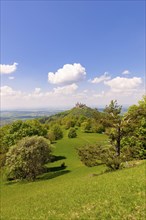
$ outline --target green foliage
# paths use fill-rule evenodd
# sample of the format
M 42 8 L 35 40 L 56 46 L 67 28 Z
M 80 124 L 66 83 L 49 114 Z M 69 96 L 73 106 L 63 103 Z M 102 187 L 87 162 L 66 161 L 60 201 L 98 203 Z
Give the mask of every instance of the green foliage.
M 68 136 L 69 138 L 73 138 L 77 137 L 76 129 L 75 128 L 71 128 L 69 131 Z
M 67 219 L 85 219 L 83 220 L 92 219 L 106 220 L 110 219 L 119 220 L 145 219 L 145 161 L 137 161 L 137 166 L 115 172 L 108 173 L 104 173 L 106 169 L 104 165 L 88 168 L 81 163 L 76 153 L 75 147 L 85 145 L 88 141 L 90 145 L 94 145 L 96 142 L 101 143 L 107 142 L 107 137 L 105 134 L 85 133 L 81 132 L 80 129 L 77 130 L 78 138 L 68 139 L 67 135 L 68 131 L 65 130 L 64 138 L 54 144 L 55 148 L 53 153 L 57 156 L 60 155 L 66 157 L 66 159 L 56 161 L 47 165 L 51 168 L 58 169 L 64 160 L 67 167 L 65 169 L 47 173 L 42 175 L 42 179 L 40 179 L 31 183 L 18 183 L 14 181 L 13 184 L 4 181 L 0 183 L 1 191 L 1 219 L 12 219 L 12 215 L 14 219 L 53 219 L 51 220 L 60 219 L 64 220 Z M 128 163 L 130 167 L 130 162 L 128 162 Z M 67 172 L 69 170 L 72 172 Z
M 71 119 L 68 119 L 66 122 L 65 129 L 68 129 L 75 126 L 75 120 Z
M 56 124 L 56 125 L 53 126 L 51 130 L 54 134 L 55 138 L 55 140 L 59 140 L 59 139 L 63 138 L 63 132 L 60 126 Z
M 90 120 L 88 120 L 84 122 L 81 124 L 81 127 L 82 131 L 86 133 L 91 132 L 91 128 L 92 128 Z
M 50 124 L 48 125 L 51 127 L 55 124 L 63 125 L 66 128 L 64 129 L 69 129 L 70 127 L 79 126 L 80 128 L 81 123 L 82 123 L 88 120 L 89 119 L 91 119 L 97 122 L 98 121 L 99 123 L 102 113 L 100 113 L 97 109 L 93 109 L 86 106 L 84 106 L 80 108 L 75 107 L 70 110 L 62 112 L 45 119 L 46 118 L 40 120 L 44 123 Z
M 83 146 L 79 148 L 77 148 L 78 154 L 81 160 L 85 165 L 90 167 L 98 165 L 102 163 L 101 160 L 101 153 L 103 153 L 104 149 L 99 145 L 86 145 L 84 146 Z
M 104 126 L 99 124 L 95 124 L 95 126 L 94 124 L 92 128 L 93 132 L 101 134 L 105 132 L 105 127 Z
M 115 151 L 117 156 L 120 156 L 121 150 L 121 141 L 124 135 L 126 136 L 128 134 L 124 133 L 125 119 L 122 115 L 121 117 L 121 111 L 122 107 L 118 105 L 117 101 L 116 100 L 114 101 L 112 100 L 110 104 L 104 109 L 105 115 L 104 121 L 105 121 L 107 127 L 109 127 L 107 134 L 109 137 L 111 145 L 114 147 Z
M 128 111 L 125 116 L 127 119 L 127 123 L 125 126 L 125 131 L 128 135 L 123 139 L 122 145 L 128 147 L 133 148 L 132 151 L 135 152 L 134 155 L 135 158 L 144 159 L 146 158 L 146 96 L 144 96 L 142 100 L 139 101 L 138 105 L 134 105 L 130 107 L 129 107 Z
M 38 120 L 34 119 L 35 120 L 29 120 L 24 122 L 20 120 L 16 121 L 9 125 L 3 126 L 5 127 L 0 128 L 1 139 L 1 143 L 0 147 L 4 152 L 4 150 L 7 151 L 7 149 L 11 146 L 15 144 L 24 137 L 37 135 L 39 136 L 43 136 L 45 137 L 47 133 L 47 130 L 44 125 L 41 124 Z
M 47 137 L 50 141 L 52 144 L 55 140 L 55 136 L 54 132 L 50 130 L 47 135 Z
M 121 152 L 121 154 L 119 157 L 116 153 L 114 148 L 112 147 L 107 147 L 99 145 L 85 145 L 85 146 L 78 148 L 78 154 L 81 160 L 85 165 L 89 167 L 96 166 L 101 164 L 105 164 L 110 170 L 116 170 L 120 168 L 123 162 L 127 161 L 127 159 L 129 159 L 132 154 L 128 151 Z
M 8 170 L 8 177 L 16 179 L 20 179 L 35 180 L 36 176 L 41 173 L 43 172 L 43 167 L 45 163 L 49 162 L 51 153 L 51 149 L 49 145 L 47 140 L 42 137 L 35 136 L 31 137 L 26 137 L 19 141 L 16 146 L 11 147 L 7 154 L 6 155 L 6 166 Z

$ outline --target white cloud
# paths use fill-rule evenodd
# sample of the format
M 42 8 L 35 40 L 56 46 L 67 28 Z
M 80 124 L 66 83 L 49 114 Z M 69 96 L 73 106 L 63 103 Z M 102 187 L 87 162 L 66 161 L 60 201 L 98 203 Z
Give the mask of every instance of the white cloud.
M 112 99 L 116 99 L 120 105 L 124 105 L 126 104 L 130 105 L 135 103 L 142 98 L 143 93 L 144 95 L 144 90 L 141 78 L 136 77 L 130 78 L 125 78 L 117 77 L 105 82 L 104 83 L 106 86 L 97 87 L 94 91 L 91 84 L 89 88 L 79 88 L 75 83 L 65 86 L 59 86 L 51 90 L 46 91 L 42 91 L 41 88 L 36 88 L 31 92 L 25 92 L 17 90 L 6 85 L 1 87 L 1 109 L 16 109 L 35 108 L 37 109 L 46 107 L 47 109 L 54 108 L 72 107 L 78 102 L 84 103 L 90 106 L 104 106 L 109 103 Z
M 15 79 L 15 77 L 11 76 L 9 77 L 7 77 L 11 80 Z
M 115 78 L 114 78 L 111 80 L 104 82 L 104 84 L 109 86 L 110 87 L 112 92 L 126 93 L 129 92 L 127 93 L 131 92 L 136 91 L 139 86 L 142 82 L 142 79 L 139 77 L 127 78 L 121 77 L 117 77 Z
M 0 74 L 10 74 L 16 71 L 18 63 L 14 63 L 11 65 L 0 64 Z
M 37 94 L 41 92 L 41 88 L 35 88 L 34 93 Z
M 57 70 L 57 72 L 53 73 L 54 72 L 49 72 L 48 75 L 48 79 L 49 83 L 54 84 L 67 84 L 65 85 L 80 81 L 84 79 L 86 75 L 86 71 L 84 67 L 81 66 L 81 64 L 73 63 L 75 64 L 65 64 L 63 67 L 63 68 Z
M 129 70 L 125 70 L 121 73 L 124 75 L 126 75 L 130 74 L 130 71 Z
M 106 81 L 111 79 L 111 77 L 110 77 L 108 72 L 105 72 L 104 74 L 99 77 L 94 78 L 93 80 L 89 80 L 90 82 L 95 84 Z
M 21 91 L 16 91 L 11 88 L 12 87 L 6 86 L 2 86 L 1 88 L 0 86 L 0 90 L 1 96 L 11 96 L 9 97 L 14 96 L 20 96 L 22 94 Z
M 56 94 L 64 94 L 65 95 L 72 94 L 77 90 L 78 86 L 74 83 L 73 84 L 61 87 L 58 87 L 53 89 L 55 95 Z

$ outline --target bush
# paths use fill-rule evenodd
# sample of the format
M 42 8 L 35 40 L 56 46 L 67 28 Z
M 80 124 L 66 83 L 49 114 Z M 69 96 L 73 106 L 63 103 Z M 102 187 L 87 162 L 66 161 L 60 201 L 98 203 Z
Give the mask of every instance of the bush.
M 81 126 L 82 131 L 86 133 L 91 132 L 92 132 L 91 129 L 92 127 L 90 121 L 86 121 L 82 123 Z
M 127 159 L 122 155 L 117 155 L 117 154 L 114 148 L 113 147 L 109 147 L 111 148 L 106 149 L 104 153 L 105 154 L 101 154 L 101 161 L 111 170 L 117 170 L 121 167 L 122 163 L 123 162 Z
M 81 160 L 85 165 L 89 167 L 96 166 L 101 164 L 105 164 L 110 170 L 116 170 L 120 168 L 123 162 L 127 161 L 127 160 L 129 157 L 128 151 L 127 154 L 123 153 L 122 152 L 120 156 L 119 157 L 116 153 L 115 149 L 112 147 L 108 147 L 108 148 L 100 146 L 101 145 L 87 145 L 77 149 L 78 150 L 78 154 Z
M 34 136 L 32 137 L 27 137 L 18 142 L 17 145 L 11 147 L 6 155 L 6 166 L 8 170 L 8 177 L 11 178 L 16 179 L 20 179 L 35 180 L 35 179 L 37 175 L 42 173 L 44 169 L 44 164 L 50 161 L 51 157 L 51 148 L 46 139 L 42 137 Z
M 86 145 L 77 149 L 78 153 L 79 156 L 81 160 L 86 166 L 90 167 L 98 165 L 102 163 L 101 160 L 101 153 L 103 152 L 103 148 L 99 145 Z
M 5 165 L 6 155 L 7 154 L 1 154 L 0 152 L 0 168 L 1 168 Z
M 101 133 L 105 132 L 105 127 L 101 125 L 99 125 L 99 128 L 98 126 L 96 132 L 100 134 L 103 134 Z
M 59 139 L 63 138 L 63 133 L 60 126 L 56 125 L 54 125 L 52 129 L 52 133 L 53 132 L 55 136 L 55 140 L 59 140 Z
M 55 136 L 53 131 L 49 131 L 47 137 L 50 141 L 52 144 L 55 140 Z
M 69 138 L 73 138 L 77 137 L 76 129 L 72 128 L 69 130 L 68 136 Z

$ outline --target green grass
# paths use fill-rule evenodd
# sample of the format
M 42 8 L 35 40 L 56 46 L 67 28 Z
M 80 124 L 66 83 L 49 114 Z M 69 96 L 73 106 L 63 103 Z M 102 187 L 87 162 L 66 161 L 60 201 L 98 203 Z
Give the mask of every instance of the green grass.
M 57 170 L 41 176 L 42 178 L 34 182 L 29 183 L 25 182 L 21 183 L 20 182 L 14 183 L 6 182 L 2 181 L 1 186 L 1 219 L 4 220 L 18 219 L 19 220 L 23 219 L 28 220 L 34 219 L 53 220 L 68 220 L 77 219 L 86 220 L 90 219 L 94 220 L 145 220 L 145 215 L 144 207 L 145 201 L 145 184 L 144 180 L 145 176 L 145 162 L 143 161 L 134 167 L 121 170 L 116 172 L 104 173 L 105 167 L 101 166 L 90 168 L 84 166 L 79 159 L 76 152 L 75 147 L 81 146 L 87 143 L 103 142 L 106 143 L 107 139 L 106 135 L 92 134 L 84 134 L 78 131 L 78 137 L 74 139 L 67 139 L 67 130 L 63 139 L 54 144 L 54 153 L 59 156 L 66 157 L 66 159 L 59 160 L 49 165 L 53 169 Z M 59 166 L 64 161 L 67 167 L 63 170 L 59 170 Z

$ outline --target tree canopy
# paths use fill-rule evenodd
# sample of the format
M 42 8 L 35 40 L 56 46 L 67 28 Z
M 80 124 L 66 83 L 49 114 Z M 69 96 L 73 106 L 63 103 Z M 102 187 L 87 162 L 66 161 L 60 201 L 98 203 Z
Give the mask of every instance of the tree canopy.
M 50 146 L 48 142 L 45 138 L 36 136 L 31 136 L 33 137 L 26 137 L 19 141 L 15 146 L 11 147 L 6 155 L 6 166 L 8 170 L 8 177 L 16 179 L 21 179 L 34 180 L 39 173 L 40 175 L 43 171 L 43 165 L 51 160 L 51 153 L 52 151 Z

